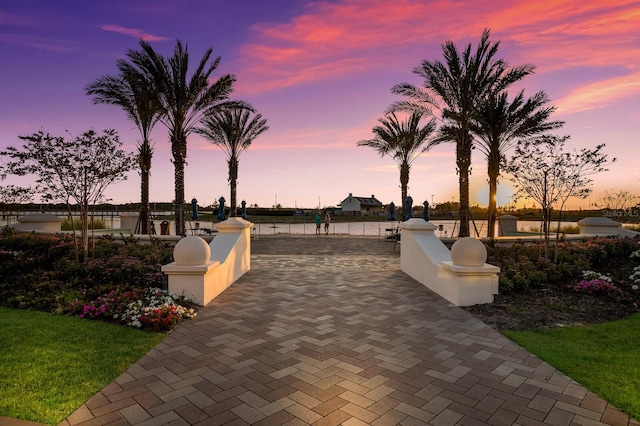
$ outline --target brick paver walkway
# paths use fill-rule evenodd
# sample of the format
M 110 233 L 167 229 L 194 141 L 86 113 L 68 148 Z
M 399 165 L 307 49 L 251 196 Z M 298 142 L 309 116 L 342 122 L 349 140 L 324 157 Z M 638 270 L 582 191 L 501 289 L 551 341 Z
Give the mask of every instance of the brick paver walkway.
M 68 418 L 63 424 L 210 425 L 457 425 L 537 425 L 620 425 L 639 424 L 461 309 L 451 305 L 400 271 L 398 253 L 392 253 L 392 244 L 373 238 L 315 237 L 266 237 L 252 243 L 252 270 L 201 311 L 196 319 L 183 324 L 150 352 Z

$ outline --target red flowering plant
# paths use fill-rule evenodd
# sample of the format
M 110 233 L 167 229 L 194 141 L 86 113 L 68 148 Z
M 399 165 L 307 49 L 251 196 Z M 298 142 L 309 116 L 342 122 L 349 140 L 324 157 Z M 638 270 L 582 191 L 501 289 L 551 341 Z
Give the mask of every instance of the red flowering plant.
M 145 292 L 142 298 L 135 300 L 128 304 L 120 320 L 127 325 L 138 328 L 156 331 L 168 331 L 174 328 L 178 323 L 184 319 L 191 319 L 196 317 L 197 311 L 193 305 L 184 297 L 171 294 L 164 290 L 157 288 L 149 288 Z

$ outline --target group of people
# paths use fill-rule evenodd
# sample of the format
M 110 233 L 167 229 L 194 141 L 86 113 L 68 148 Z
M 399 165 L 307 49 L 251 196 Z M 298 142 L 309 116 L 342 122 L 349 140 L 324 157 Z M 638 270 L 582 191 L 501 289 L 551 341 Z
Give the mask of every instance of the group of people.
M 320 215 L 320 212 L 316 212 L 315 218 L 316 228 L 316 235 L 320 235 L 321 233 L 321 225 L 323 222 L 323 220 Z M 330 234 L 329 233 L 329 227 L 331 220 L 331 218 L 328 212 L 326 212 L 324 218 L 324 230 L 326 235 Z

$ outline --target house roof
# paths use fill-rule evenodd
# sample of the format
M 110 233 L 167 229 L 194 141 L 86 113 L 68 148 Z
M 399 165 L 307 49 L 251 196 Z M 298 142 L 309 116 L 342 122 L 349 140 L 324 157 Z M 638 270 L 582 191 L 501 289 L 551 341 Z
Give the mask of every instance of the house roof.
M 361 206 L 382 206 L 383 204 L 372 195 L 370 197 L 366 197 L 354 196 L 350 193 L 349 196 L 343 200 L 343 203 L 351 198 L 352 199 L 356 199 L 360 202 Z

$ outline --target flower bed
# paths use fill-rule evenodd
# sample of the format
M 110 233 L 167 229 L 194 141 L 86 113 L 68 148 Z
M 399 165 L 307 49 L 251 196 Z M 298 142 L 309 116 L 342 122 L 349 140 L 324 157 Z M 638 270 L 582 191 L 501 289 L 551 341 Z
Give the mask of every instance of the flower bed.
M 173 329 L 180 321 L 197 316 L 197 307 L 182 296 L 168 294 L 166 279 L 160 268 L 171 261 L 173 247 L 165 244 L 159 240 L 152 240 L 151 244 L 141 244 L 135 240 L 115 241 L 109 237 L 97 238 L 94 257 L 83 263 L 76 262 L 72 237 L 65 235 L 45 235 L 4 233 L 0 239 L 0 305 L 69 315 L 121 324 L 148 330 L 165 331 Z
M 570 325 L 603 323 L 621 318 L 638 311 L 640 307 L 640 252 L 637 239 L 613 238 L 595 238 L 582 241 L 560 243 L 558 263 L 554 263 L 543 258 L 543 247 L 538 245 L 515 245 L 509 248 L 500 247 L 488 248 L 488 263 L 501 267 L 499 293 L 492 304 L 476 305 L 466 309 L 497 330 L 517 330 L 545 328 Z

